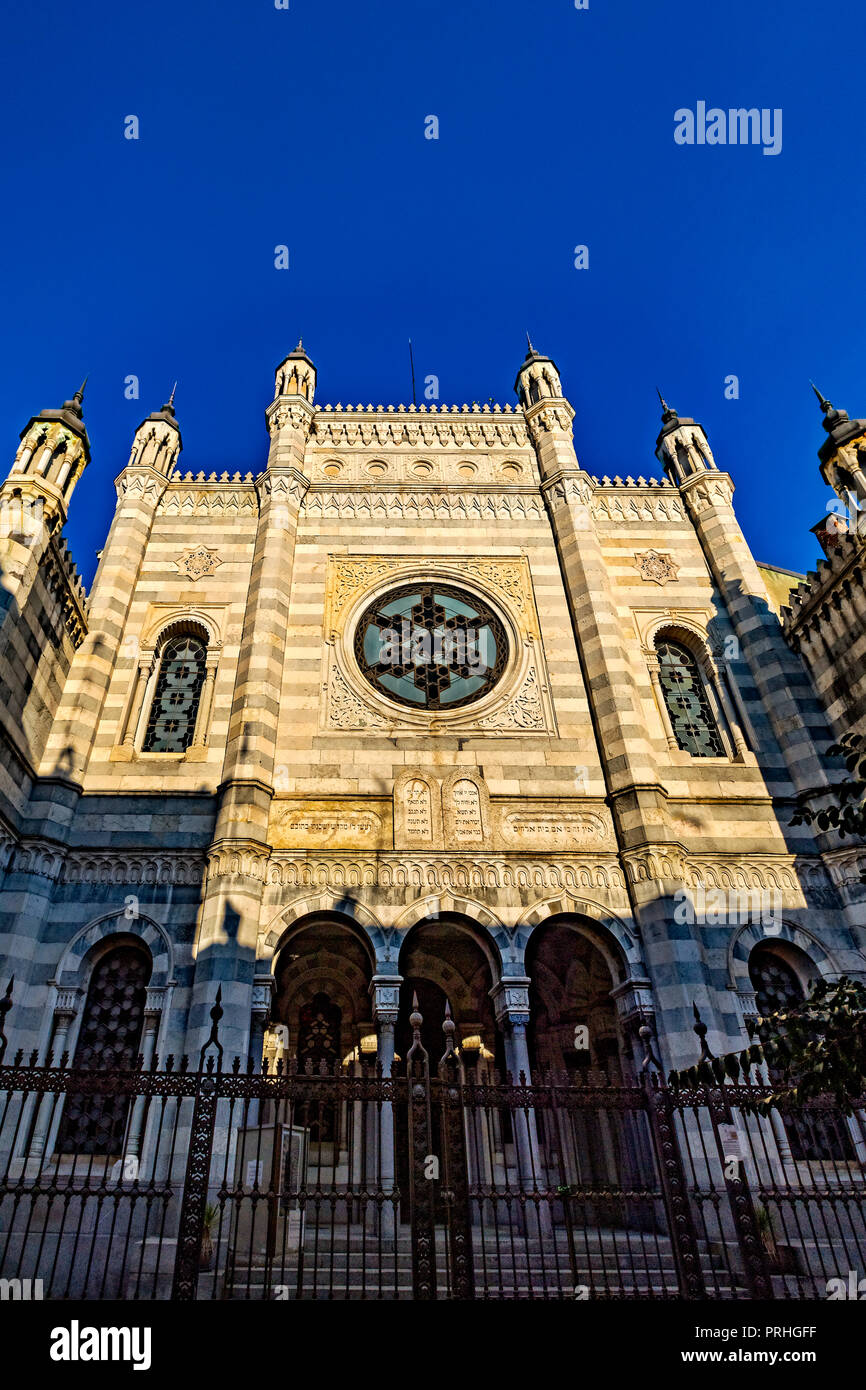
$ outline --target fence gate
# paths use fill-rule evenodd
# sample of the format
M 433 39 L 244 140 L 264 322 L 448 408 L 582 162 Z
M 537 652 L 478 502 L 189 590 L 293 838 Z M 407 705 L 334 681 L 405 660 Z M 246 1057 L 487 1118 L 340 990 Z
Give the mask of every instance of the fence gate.
M 375 1066 L 265 1073 L 222 1067 L 216 1011 L 213 1037 L 197 1063 L 102 1073 L 20 1058 L 0 1067 L 0 1296 L 137 1300 L 472 1299 L 585 1299 L 818 1298 L 866 1267 L 866 1137 L 861 1112 L 848 1119 L 819 1104 L 798 1117 L 759 1108 L 768 1088 L 733 1084 L 678 1093 L 649 1077 L 635 1085 L 613 1085 L 592 1072 L 580 1080 L 545 1075 L 526 1086 L 485 1072 L 455 1052 L 449 1019 L 442 1060 L 432 1060 L 421 1045 L 418 1012 L 410 1055 L 388 1078 Z

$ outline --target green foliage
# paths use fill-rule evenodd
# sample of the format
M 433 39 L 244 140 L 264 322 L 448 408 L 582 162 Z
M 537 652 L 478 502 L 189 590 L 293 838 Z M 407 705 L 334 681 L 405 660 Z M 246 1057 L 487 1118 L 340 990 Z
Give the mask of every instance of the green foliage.
M 771 1096 L 752 1107 L 761 1113 L 780 1103 L 791 1112 L 801 1111 L 808 1102 L 820 1096 L 832 1097 L 843 1114 L 850 1114 L 866 1093 L 866 986 L 843 976 L 836 982 L 819 981 L 807 1001 L 749 1022 L 750 1047 L 670 1074 L 669 1081 L 674 1089 L 721 1085 L 727 1078 L 733 1082 L 753 1080 L 752 1071 L 763 1064 L 769 1069 Z
M 844 758 L 850 777 L 832 786 L 835 803 L 815 811 L 809 805 L 809 793 L 798 797 L 796 812 L 791 821 L 791 825 L 814 824 L 821 830 L 835 829 L 841 836 L 866 837 L 866 735 L 850 733 L 828 750 L 828 754 Z

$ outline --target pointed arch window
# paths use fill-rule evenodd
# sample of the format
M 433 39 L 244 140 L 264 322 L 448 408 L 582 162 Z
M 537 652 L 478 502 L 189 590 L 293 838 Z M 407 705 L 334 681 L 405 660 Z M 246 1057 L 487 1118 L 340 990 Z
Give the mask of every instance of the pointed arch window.
M 659 666 L 659 683 L 678 747 L 696 757 L 725 757 L 726 753 L 721 734 L 713 714 L 699 666 L 694 654 L 682 644 L 665 638 L 656 643 Z
M 144 752 L 185 752 L 193 742 L 206 669 L 207 650 L 203 641 L 192 635 L 180 635 L 167 640 L 162 650 L 156 686 L 151 704 L 143 746 Z

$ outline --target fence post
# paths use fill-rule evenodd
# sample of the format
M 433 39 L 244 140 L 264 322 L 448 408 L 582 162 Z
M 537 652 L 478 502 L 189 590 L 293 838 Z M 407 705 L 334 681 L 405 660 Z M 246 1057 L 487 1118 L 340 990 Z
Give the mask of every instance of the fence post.
M 438 1161 L 430 1152 L 432 1129 L 429 1058 L 421 1042 L 420 1029 L 422 1021 L 416 993 L 413 997 L 413 1009 L 409 1021 L 413 1029 L 413 1043 L 407 1056 L 407 1094 L 409 1157 L 409 1190 L 412 1245 L 413 1291 L 415 1300 L 431 1300 L 436 1298 L 435 1224 L 434 1213 L 434 1174 L 427 1171 L 428 1160 Z
M 742 1257 L 745 1277 L 751 1300 L 772 1300 L 774 1295 L 765 1246 L 758 1227 L 751 1192 L 746 1175 L 744 1162 L 741 1155 L 736 1156 L 737 1177 L 730 1177 L 731 1155 L 726 1155 L 719 1128 L 720 1122 L 733 1127 L 733 1114 L 726 1095 L 724 1085 L 720 1085 L 716 1093 L 706 1088 L 706 1102 L 713 1129 L 738 1243 Z
M 743 1259 L 744 1273 L 751 1299 L 770 1300 L 774 1297 L 765 1248 L 758 1227 L 743 1161 L 737 1156 L 736 1166 L 738 1177 L 729 1176 L 729 1156 L 725 1154 L 719 1128 L 721 1122 L 733 1127 L 733 1116 L 725 1091 L 724 1081 L 720 1080 L 716 1092 L 705 1086 L 706 1106 L 712 1126 L 740 1252 Z M 714 1059 L 706 1040 L 707 1026 L 702 1020 L 697 1005 L 693 1000 L 695 1023 L 693 1030 L 699 1039 L 701 1050 L 701 1063 L 712 1063 Z
M 661 1183 L 680 1290 L 683 1297 L 690 1300 L 703 1300 L 707 1297 L 685 1172 L 676 1131 L 675 1108 L 671 1094 L 657 1072 L 651 1072 L 652 1067 L 661 1068 L 652 1047 L 652 1030 L 645 1022 L 638 1031 L 646 1050 L 641 1074 L 657 1167 Z
M 460 1300 L 474 1299 L 474 1277 L 471 1220 L 465 1135 L 465 1112 L 461 1089 L 460 1064 L 454 1049 L 453 1037 L 455 1025 L 451 1016 L 450 1004 L 446 1002 L 446 1015 L 442 1026 L 446 1039 L 446 1050 L 439 1064 L 442 1102 L 442 1145 L 444 1170 L 441 1194 L 446 1211 L 451 1279 L 451 1297 Z
M 210 1037 L 201 1049 L 185 1179 L 178 1229 L 178 1239 L 172 1296 L 172 1301 L 193 1301 L 196 1296 L 199 1273 L 201 1245 L 207 1201 L 217 1105 L 219 1097 L 218 1077 L 221 1069 L 223 1050 L 218 1038 L 218 1025 L 222 1015 L 220 986 L 217 991 L 216 1002 L 210 1013 L 212 1024 Z M 205 1068 L 205 1053 L 212 1044 L 217 1050 L 216 1077 L 214 1073 L 214 1057 L 209 1057 Z

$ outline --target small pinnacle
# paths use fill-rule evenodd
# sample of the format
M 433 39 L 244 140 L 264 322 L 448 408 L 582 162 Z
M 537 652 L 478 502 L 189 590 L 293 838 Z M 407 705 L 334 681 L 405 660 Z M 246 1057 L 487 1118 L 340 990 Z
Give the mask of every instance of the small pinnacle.
M 81 385 L 75 393 L 70 401 L 64 403 L 64 408 L 70 409 L 76 415 L 81 417 L 83 396 L 88 378 L 86 375 Z
M 813 382 L 809 382 L 821 406 L 823 412 L 826 414 L 833 409 L 831 404 L 822 394 L 818 389 Z

